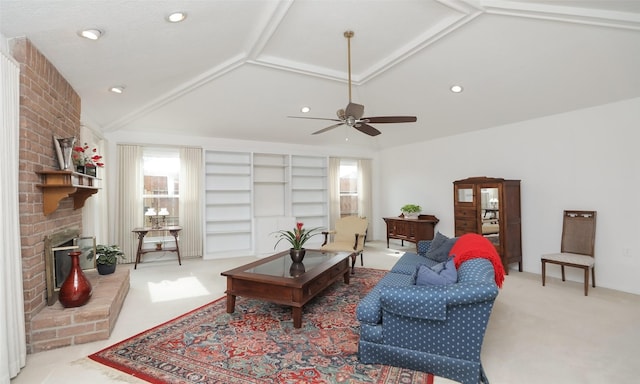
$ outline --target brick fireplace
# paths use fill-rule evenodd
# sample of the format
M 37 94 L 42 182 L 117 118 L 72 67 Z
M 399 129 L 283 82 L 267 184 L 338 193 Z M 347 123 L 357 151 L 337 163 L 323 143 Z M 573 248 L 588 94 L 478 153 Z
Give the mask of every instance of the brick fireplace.
M 109 319 L 113 315 L 117 316 L 129 286 L 129 268 L 121 268 L 120 280 L 125 278 L 121 275 L 126 273 L 126 284 L 121 284 L 127 290 L 119 294 L 120 287 L 111 296 L 122 298 L 116 308 L 104 308 L 82 315 L 80 309 L 63 309 L 59 303 L 47 308 L 47 294 L 45 264 L 44 239 L 55 232 L 76 227 L 82 229 L 82 209 L 74 209 L 72 198 L 61 199 L 58 209 L 49 215 L 44 215 L 42 190 L 38 186 L 41 182 L 38 171 L 59 169 L 53 143 L 53 137 L 79 137 L 80 129 L 81 100 L 79 96 L 67 81 L 37 48 L 28 40 L 23 38 L 12 41 L 12 55 L 20 65 L 20 127 L 19 202 L 26 340 L 28 354 L 42 350 L 96 340 L 95 335 L 86 339 L 73 337 L 77 332 L 86 333 L 87 328 L 95 325 L 82 324 L 74 329 L 68 324 L 75 323 L 74 317 L 90 319 L 102 332 L 99 338 L 107 338 L 115 320 L 102 322 L 96 316 Z M 45 330 L 48 336 L 47 342 L 42 342 Z M 89 277 L 99 284 L 97 275 Z M 95 294 L 96 287 L 91 301 L 97 302 Z

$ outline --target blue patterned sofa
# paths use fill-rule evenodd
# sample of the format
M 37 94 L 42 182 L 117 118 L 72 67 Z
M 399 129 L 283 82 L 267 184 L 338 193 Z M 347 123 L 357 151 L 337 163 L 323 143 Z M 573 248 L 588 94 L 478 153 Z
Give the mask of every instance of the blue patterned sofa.
M 356 313 L 361 326 L 358 355 L 361 362 L 367 364 L 383 364 L 427 372 L 466 384 L 488 383 L 480 358 L 481 347 L 493 304 L 498 292 L 492 263 L 485 258 L 472 258 L 460 264 L 456 283 L 448 285 L 415 285 L 416 268 L 419 264 L 434 265 L 438 262 L 423 256 L 430 246 L 431 241 L 421 241 L 418 245 L 418 253 L 405 253 L 373 289 L 359 303 Z

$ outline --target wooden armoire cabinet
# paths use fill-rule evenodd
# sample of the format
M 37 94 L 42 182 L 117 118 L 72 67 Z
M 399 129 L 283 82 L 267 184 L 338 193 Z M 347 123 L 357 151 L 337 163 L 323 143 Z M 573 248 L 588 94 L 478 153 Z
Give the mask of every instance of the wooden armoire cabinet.
M 474 177 L 466 179 L 454 181 L 454 205 L 455 237 L 468 233 L 478 233 L 487 238 L 495 247 L 500 256 L 506 273 L 510 264 L 518 262 L 518 270 L 522 273 L 521 219 L 520 188 L 520 180 L 506 180 L 501 178 Z

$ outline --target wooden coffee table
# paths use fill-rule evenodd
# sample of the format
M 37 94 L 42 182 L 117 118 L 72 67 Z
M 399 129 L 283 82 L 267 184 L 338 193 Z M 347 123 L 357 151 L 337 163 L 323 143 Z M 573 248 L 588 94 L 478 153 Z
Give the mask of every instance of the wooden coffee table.
M 350 272 L 349 259 L 353 253 L 345 252 L 325 252 L 307 249 L 303 262 L 299 264 L 293 264 L 287 251 L 220 273 L 227 278 L 227 313 L 234 313 L 236 296 L 241 296 L 260 299 L 292 307 L 293 326 L 300 329 L 302 322 L 302 307 L 310 300 L 342 277 L 345 284 L 349 283 Z

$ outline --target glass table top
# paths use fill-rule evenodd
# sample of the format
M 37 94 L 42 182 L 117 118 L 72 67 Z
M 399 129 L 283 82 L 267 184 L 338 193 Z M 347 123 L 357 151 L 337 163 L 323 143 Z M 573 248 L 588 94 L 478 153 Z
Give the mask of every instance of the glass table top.
M 307 249 L 303 261 L 300 263 L 293 263 L 288 252 L 284 253 L 278 257 L 261 264 L 245 270 L 246 272 L 271 276 L 284 277 L 295 277 L 299 276 L 303 273 L 311 270 L 315 267 L 335 257 L 339 253 L 331 252 L 321 252 L 317 250 L 311 250 Z

